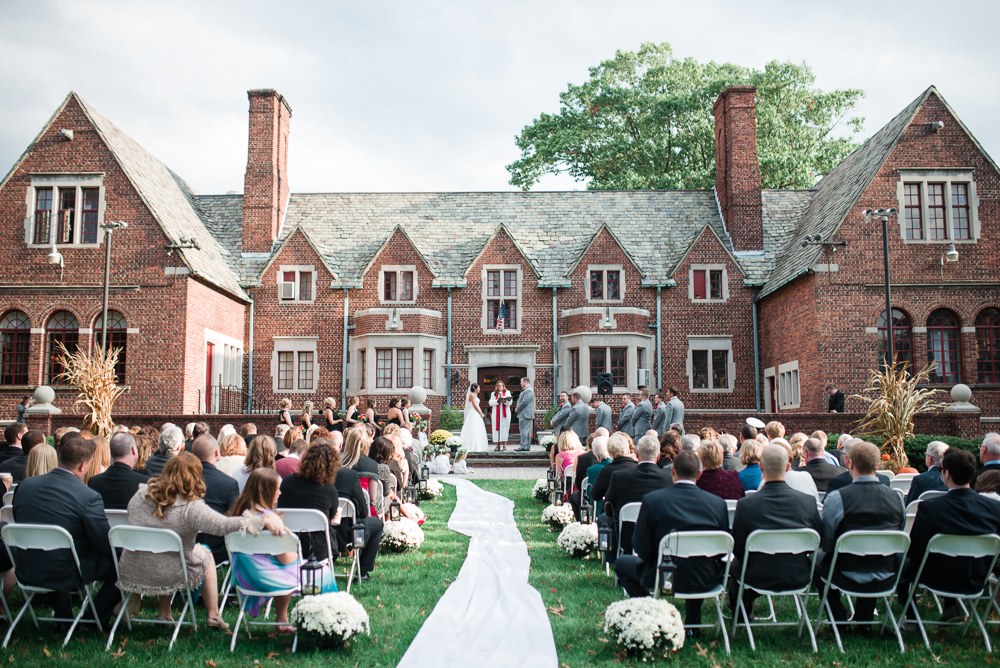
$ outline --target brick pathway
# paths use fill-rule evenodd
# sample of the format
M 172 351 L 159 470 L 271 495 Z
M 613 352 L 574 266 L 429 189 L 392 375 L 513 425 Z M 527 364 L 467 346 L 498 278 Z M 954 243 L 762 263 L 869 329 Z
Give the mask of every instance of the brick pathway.
M 432 476 L 441 478 L 478 479 L 524 480 L 536 480 L 540 478 L 545 478 L 547 469 L 543 467 L 479 467 L 473 466 L 472 471 L 466 475 L 459 475 L 449 474 L 446 476 Z

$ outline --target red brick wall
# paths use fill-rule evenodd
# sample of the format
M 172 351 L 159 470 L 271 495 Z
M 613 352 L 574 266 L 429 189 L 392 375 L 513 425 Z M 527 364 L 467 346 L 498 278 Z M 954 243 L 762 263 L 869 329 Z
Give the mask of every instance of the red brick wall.
M 248 310 L 242 303 L 216 288 L 192 278 L 187 280 L 185 299 L 187 310 L 183 372 L 184 383 L 183 410 L 198 412 L 205 411 L 207 386 L 221 384 L 216 373 L 209 383 L 206 371 L 207 329 L 242 342 Z M 216 345 L 214 355 L 223 355 L 222 345 Z
M 287 168 L 287 148 L 291 110 L 284 98 L 274 90 L 252 90 L 248 92 L 249 104 L 249 127 L 248 160 L 245 176 L 245 187 L 243 219 L 243 251 L 248 252 L 270 252 L 283 218 L 289 192 Z
M 725 222 L 736 250 L 758 250 L 763 248 L 763 232 L 761 202 L 761 180 L 757 149 L 755 106 L 756 86 L 731 86 L 720 95 L 713 108 L 715 119 L 716 174 L 716 189 Z
M 800 396 L 800 412 L 815 412 L 825 410 L 827 406 L 822 394 L 826 382 L 837 382 L 836 375 L 839 371 L 827 360 L 820 356 L 818 349 L 818 330 L 815 293 L 818 276 L 806 275 L 796 279 L 777 292 L 768 296 L 759 303 L 758 319 L 761 350 L 761 409 L 766 406 L 764 394 L 769 391 L 763 375 L 766 369 L 784 364 L 795 361 L 799 362 Z M 850 393 L 845 385 L 845 392 Z

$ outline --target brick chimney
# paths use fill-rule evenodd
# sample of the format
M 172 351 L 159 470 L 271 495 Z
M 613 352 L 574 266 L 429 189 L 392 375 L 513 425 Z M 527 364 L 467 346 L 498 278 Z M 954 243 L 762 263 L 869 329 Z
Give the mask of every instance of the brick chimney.
M 248 90 L 249 106 L 249 127 L 248 160 L 245 176 L 242 241 L 244 252 L 270 252 L 282 222 L 289 193 L 287 166 L 289 124 L 292 111 L 284 97 L 272 89 Z
M 716 190 L 726 227 L 736 250 L 761 250 L 763 246 L 761 180 L 757 149 L 755 106 L 756 86 L 730 86 L 720 95 L 713 108 L 715 120 L 716 178 Z

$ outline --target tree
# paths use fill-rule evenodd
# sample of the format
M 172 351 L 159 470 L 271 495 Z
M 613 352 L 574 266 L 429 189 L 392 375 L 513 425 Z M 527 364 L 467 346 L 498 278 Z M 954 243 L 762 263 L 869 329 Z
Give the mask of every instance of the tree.
M 590 69 L 590 79 L 581 85 L 570 84 L 561 97 L 559 114 L 542 114 L 515 139 L 522 157 L 508 166 L 511 184 L 527 190 L 544 174 L 568 173 L 578 180 L 587 180 L 587 189 L 706 189 L 715 184 L 715 164 L 713 103 L 728 85 L 757 85 L 757 139 L 763 188 L 809 188 L 857 147 L 850 139 L 831 136 L 864 93 L 856 88 L 825 92 L 814 87 L 815 77 L 809 65 L 769 61 L 762 71 L 727 63 L 700 63 L 691 58 L 675 59 L 669 44 L 644 43 L 638 52 L 617 52 L 614 58 Z M 864 118 L 850 117 L 845 123 L 859 133 Z

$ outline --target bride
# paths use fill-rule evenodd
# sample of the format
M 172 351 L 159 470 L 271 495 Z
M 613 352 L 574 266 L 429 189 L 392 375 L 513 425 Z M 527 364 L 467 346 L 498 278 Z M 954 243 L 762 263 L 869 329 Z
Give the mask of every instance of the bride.
M 480 406 L 480 400 L 478 394 L 479 385 L 473 383 L 467 392 L 465 402 L 463 427 L 460 436 L 463 448 L 470 452 L 483 452 L 489 450 L 489 443 L 484 421 L 484 414 Z

